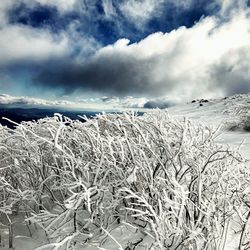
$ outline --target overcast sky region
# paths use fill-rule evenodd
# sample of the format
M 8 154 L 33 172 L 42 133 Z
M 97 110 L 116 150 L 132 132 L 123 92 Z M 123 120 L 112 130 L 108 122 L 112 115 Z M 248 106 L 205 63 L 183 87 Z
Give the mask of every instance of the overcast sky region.
M 91 0 L 0 0 L 0 104 L 9 103 L 32 105 L 70 105 L 80 107 L 93 107 L 99 109 L 103 107 L 146 108 L 159 107 L 164 108 L 176 103 L 189 101 L 198 98 L 213 98 L 250 92 L 250 0 Z

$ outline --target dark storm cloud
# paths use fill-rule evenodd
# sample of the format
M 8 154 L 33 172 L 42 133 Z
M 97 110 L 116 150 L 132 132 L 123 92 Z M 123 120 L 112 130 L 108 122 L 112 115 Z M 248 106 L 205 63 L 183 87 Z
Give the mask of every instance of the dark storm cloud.
M 136 55 L 127 56 L 114 54 L 115 55 L 106 55 L 92 59 L 88 63 L 79 64 L 75 63 L 63 65 L 51 68 L 46 68 L 34 78 L 34 82 L 50 88 L 55 88 L 57 87 L 65 89 L 65 92 L 70 93 L 74 92 L 76 90 L 91 90 L 97 92 L 120 96 L 132 94 L 160 95 L 165 89 L 171 90 L 173 84 L 177 84 L 176 81 L 171 84 L 170 79 L 165 78 L 162 80 L 153 79 L 153 71 L 158 63 L 159 58 L 155 56 L 146 60 L 137 58 Z
M 150 75 L 146 73 L 150 68 L 146 69 L 149 65 L 144 62 L 140 62 L 135 58 L 106 58 L 106 59 L 95 61 L 81 65 L 75 64 L 63 65 L 61 69 L 46 69 L 43 71 L 34 79 L 36 83 L 51 87 L 63 87 L 66 92 L 73 92 L 78 89 L 84 90 L 90 90 L 112 94 L 118 94 L 118 95 L 143 92 L 144 93 L 149 90 L 150 82 Z

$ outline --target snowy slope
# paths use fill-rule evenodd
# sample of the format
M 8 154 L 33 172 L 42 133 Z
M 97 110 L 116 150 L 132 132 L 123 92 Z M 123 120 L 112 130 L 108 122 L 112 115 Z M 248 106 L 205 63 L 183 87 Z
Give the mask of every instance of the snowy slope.
M 250 132 L 242 131 L 231 131 L 227 130 L 227 124 L 232 122 L 237 121 L 238 117 L 233 111 L 242 105 L 246 105 L 250 106 L 250 94 L 246 94 L 244 95 L 237 95 L 225 98 L 208 100 L 208 102 L 204 101 L 197 100 L 193 102 L 181 105 L 179 105 L 169 108 L 169 114 L 180 119 L 186 117 L 194 122 L 200 123 L 216 127 L 221 126 L 220 133 L 217 142 L 227 144 L 236 149 L 240 147 L 240 151 L 246 158 L 250 159 Z

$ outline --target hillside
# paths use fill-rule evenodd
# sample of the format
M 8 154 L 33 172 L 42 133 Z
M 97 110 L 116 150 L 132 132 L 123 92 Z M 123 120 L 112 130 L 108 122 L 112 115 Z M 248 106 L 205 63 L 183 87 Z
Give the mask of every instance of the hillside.
M 189 103 L 172 107 L 168 109 L 170 115 L 179 119 L 186 117 L 197 123 L 199 123 L 216 127 L 220 126 L 221 135 L 217 138 L 217 142 L 230 145 L 234 148 L 240 147 L 240 151 L 247 157 L 250 158 L 250 132 L 240 128 L 230 131 L 230 125 L 235 124 L 241 124 L 239 111 L 244 107 L 248 107 L 248 114 L 250 114 L 250 94 L 242 94 L 223 98 L 219 99 L 211 99 L 206 101 L 202 100 L 195 100 Z

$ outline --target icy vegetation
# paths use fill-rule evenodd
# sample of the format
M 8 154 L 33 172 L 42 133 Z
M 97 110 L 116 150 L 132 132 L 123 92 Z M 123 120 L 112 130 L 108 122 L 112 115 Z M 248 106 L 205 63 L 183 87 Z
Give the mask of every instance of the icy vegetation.
M 227 111 L 227 112 L 236 117 L 238 118 L 232 122 L 229 123 L 227 127 L 228 127 L 228 129 L 233 131 L 237 130 L 241 130 L 245 131 L 250 132 L 250 102 L 246 103 L 248 104 L 243 104 L 237 105 L 228 110 Z
M 238 250 L 248 249 L 250 240 L 250 168 L 249 163 L 237 151 L 233 151 L 227 146 L 215 143 L 219 131 L 208 126 L 195 124 L 185 119 L 172 119 L 166 111 L 154 111 L 143 116 L 133 114 L 109 115 L 103 114 L 84 123 L 71 120 L 58 114 L 51 118 L 42 119 L 37 122 L 26 122 L 19 125 L 13 130 L 0 126 L 0 216 L 1 228 L 7 229 L 0 231 L 0 248 L 15 245 L 15 222 L 18 218 L 30 233 L 31 239 L 37 231 L 44 233 L 44 241 L 40 243 L 37 249 L 104 249 L 135 250 L 139 249 L 172 250 L 197 249 L 218 250 L 225 249 L 230 242 L 232 235 L 236 236 Z M 127 232 L 133 232 L 133 238 L 125 240 Z M 120 229 L 124 231 L 123 236 L 117 233 Z

